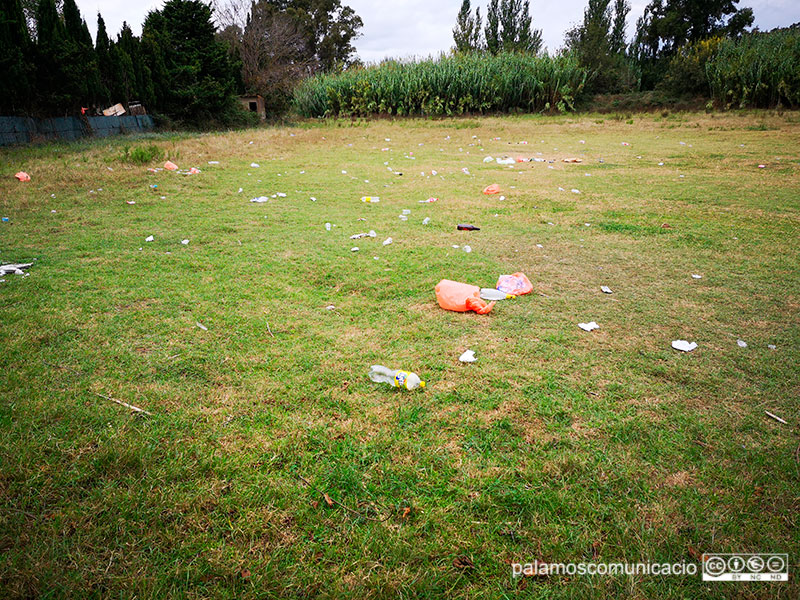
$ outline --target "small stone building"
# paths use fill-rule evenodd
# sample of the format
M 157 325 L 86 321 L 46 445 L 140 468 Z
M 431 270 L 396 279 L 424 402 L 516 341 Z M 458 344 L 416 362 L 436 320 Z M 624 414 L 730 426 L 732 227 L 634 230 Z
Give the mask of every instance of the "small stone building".
M 266 113 L 264 100 L 262 96 L 258 95 L 245 95 L 238 98 L 246 110 L 257 113 L 262 120 L 266 120 Z

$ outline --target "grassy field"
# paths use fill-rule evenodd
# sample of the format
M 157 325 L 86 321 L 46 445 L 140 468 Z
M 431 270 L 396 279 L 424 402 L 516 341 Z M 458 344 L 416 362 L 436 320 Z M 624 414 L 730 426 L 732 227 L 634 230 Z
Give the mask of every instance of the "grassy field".
M 0 150 L 0 263 L 36 260 L 28 276 L 8 275 L 0 286 L 0 593 L 1 597 L 190 598 L 798 598 L 800 494 L 798 395 L 800 391 L 800 115 L 734 112 L 726 115 L 577 116 L 313 123 L 227 134 L 111 141 Z M 513 562 L 684 562 L 698 565 L 702 552 L 789 552 L 790 583 L 704 583 L 696 576 L 511 577 Z M 443 277 L 493 288 L 499 274 L 524 271 L 534 284 L 533 294 L 499 303 L 488 316 L 443 311 L 432 290 Z M 187 176 L 126 162 L 124 146 L 154 144 L 182 168 L 200 167 L 202 174 Z M 428 387 L 411 393 L 370 382 L 366 371 L 375 363 L 417 371 Z M 504 166 L 482 160 L 506 155 L 554 160 Z M 671 349 L 676 338 L 699 343 L 692 354 Z M 504 198 L 480 194 L 491 182 L 500 184 Z M 153 413 L 140 415 L 106 398 L 115 398 Z M 478 362 L 462 365 L 458 356 L 474 349 Z M 588 334 L 576 324 L 594 320 L 601 328 Z M 31 174 L 30 184 L 12 179 L 20 168 Z M 359 202 L 363 195 L 380 195 L 378 205 Z M 377 238 L 348 239 L 372 228 Z M 482 230 L 456 231 L 462 221 Z

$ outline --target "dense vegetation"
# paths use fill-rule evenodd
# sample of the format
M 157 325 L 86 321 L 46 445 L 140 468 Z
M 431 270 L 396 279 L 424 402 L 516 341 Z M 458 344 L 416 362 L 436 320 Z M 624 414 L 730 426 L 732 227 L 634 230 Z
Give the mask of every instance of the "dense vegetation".
M 707 62 L 706 74 L 713 99 L 725 106 L 742 107 L 746 106 L 769 107 L 780 105 L 795 107 L 800 106 L 800 29 L 778 31 L 767 34 L 750 34 L 737 41 L 726 39 L 721 41 L 717 50 Z
M 507 112 L 517 110 L 529 112 L 570 108 L 583 89 L 586 73 L 571 56 L 555 57 L 510 53 L 496 54 L 469 54 L 405 63 L 388 61 L 374 67 L 352 70 L 336 75 L 324 75 L 305 80 L 295 93 L 297 113 L 305 116 L 385 114 L 394 115 L 447 115 L 493 111 Z

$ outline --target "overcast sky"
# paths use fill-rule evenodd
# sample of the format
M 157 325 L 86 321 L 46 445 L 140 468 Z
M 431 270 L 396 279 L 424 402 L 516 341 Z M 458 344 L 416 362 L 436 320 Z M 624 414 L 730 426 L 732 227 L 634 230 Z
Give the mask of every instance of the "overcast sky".
M 355 45 L 361 59 L 366 62 L 378 61 L 385 57 L 399 58 L 413 56 L 424 57 L 448 50 L 453 45 L 452 31 L 462 0 L 394 0 L 390 2 L 371 0 L 342 0 L 342 4 L 351 6 L 364 22 L 361 37 L 356 40 Z M 101 11 L 110 37 L 114 37 L 125 20 L 130 24 L 135 34 L 140 34 L 142 21 L 149 11 L 163 5 L 163 0 L 77 0 L 78 5 L 94 37 L 96 30 L 96 13 Z M 565 31 L 580 21 L 588 0 L 530 0 L 534 28 L 542 29 L 544 44 L 552 52 L 562 46 Z M 764 30 L 800 22 L 800 0 L 740 0 L 738 7 L 749 6 L 754 9 L 755 25 Z M 650 0 L 631 0 L 631 11 L 628 17 L 628 34 L 632 36 L 636 22 Z M 472 2 L 473 9 L 479 5 L 485 22 L 486 2 Z

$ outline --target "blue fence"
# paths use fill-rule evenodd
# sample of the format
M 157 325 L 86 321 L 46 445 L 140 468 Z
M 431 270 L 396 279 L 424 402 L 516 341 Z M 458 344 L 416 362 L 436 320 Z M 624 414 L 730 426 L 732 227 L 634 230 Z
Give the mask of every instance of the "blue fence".
M 87 136 L 104 137 L 124 133 L 148 131 L 153 129 L 154 125 L 153 119 L 148 115 L 140 116 L 102 117 L 88 117 L 85 121 L 77 117 L 65 117 L 45 119 L 38 119 L 19 117 L 0 117 L 0 146 L 15 144 L 24 144 L 55 139 L 73 140 Z

